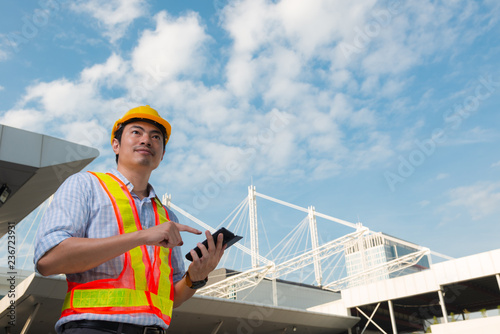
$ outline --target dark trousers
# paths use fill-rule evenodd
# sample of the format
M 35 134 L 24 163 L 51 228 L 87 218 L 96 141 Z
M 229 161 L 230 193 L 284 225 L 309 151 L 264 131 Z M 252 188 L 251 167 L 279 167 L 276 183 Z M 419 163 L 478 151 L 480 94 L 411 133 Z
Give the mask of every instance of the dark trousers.
M 116 333 L 118 332 L 113 332 L 103 329 L 97 329 L 79 328 L 67 328 L 69 329 L 65 329 L 61 332 L 64 334 L 98 334 L 105 333 L 107 334 L 112 333 Z
M 165 334 L 165 330 L 155 326 L 147 327 L 115 322 L 82 320 L 80 321 L 75 321 L 69 322 L 63 325 L 61 331 L 64 334 L 99 334 L 103 333 L 124 334 L 122 333 L 131 334 Z
M 70 328 L 63 328 L 62 333 L 63 334 L 99 334 L 103 333 L 110 334 L 108 333 L 121 334 L 122 332 L 122 324 L 120 324 L 117 329 L 118 330 L 114 331 L 108 329 L 104 329 L 84 328 L 80 328 L 76 327 Z

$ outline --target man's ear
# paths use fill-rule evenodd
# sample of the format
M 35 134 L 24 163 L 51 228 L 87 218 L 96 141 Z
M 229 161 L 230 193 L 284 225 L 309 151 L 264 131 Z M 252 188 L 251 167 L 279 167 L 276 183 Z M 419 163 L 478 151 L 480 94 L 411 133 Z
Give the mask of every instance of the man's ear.
M 164 148 L 162 155 L 161 162 L 163 159 L 165 154 L 165 150 Z
M 119 154 L 120 144 L 118 140 L 119 139 L 113 138 L 112 147 L 113 150 L 115 154 Z

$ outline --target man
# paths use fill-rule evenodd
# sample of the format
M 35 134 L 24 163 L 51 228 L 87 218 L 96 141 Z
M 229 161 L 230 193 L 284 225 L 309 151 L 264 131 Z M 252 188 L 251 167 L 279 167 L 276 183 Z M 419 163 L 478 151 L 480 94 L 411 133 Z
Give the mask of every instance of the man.
M 82 172 L 69 177 L 58 190 L 40 225 L 35 243 L 35 267 L 41 275 L 67 274 L 68 288 L 61 317 L 56 324 L 56 332 L 67 334 L 102 333 L 163 333 L 170 323 L 172 309 L 180 305 L 195 293 L 195 289 L 205 285 L 208 275 L 217 265 L 223 254 L 221 234 L 216 243 L 207 230 L 208 249 L 201 243 L 197 244 L 203 253 L 201 259 L 195 251 L 191 251 L 193 260 L 185 274 L 181 251 L 182 239 L 179 232 L 202 233 L 191 227 L 179 224 L 176 215 L 160 203 L 149 181 L 151 172 L 156 169 L 163 158 L 171 132 L 171 125 L 149 106 L 142 106 L 130 110 L 116 122 L 111 135 L 112 148 L 116 155 L 117 169 L 106 174 L 102 173 Z

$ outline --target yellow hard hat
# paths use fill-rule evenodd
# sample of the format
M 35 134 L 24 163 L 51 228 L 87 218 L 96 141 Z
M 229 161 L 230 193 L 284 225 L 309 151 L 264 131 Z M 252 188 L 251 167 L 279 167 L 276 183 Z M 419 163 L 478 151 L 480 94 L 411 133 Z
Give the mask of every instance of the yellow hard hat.
M 111 144 L 115 136 L 116 131 L 126 122 L 132 119 L 139 119 L 149 120 L 155 122 L 160 125 L 163 126 L 166 132 L 165 139 L 165 144 L 167 143 L 170 137 L 171 131 L 171 126 L 166 120 L 162 118 L 156 110 L 152 108 L 149 105 L 136 107 L 130 110 L 120 119 L 116 121 L 113 127 L 111 137 Z

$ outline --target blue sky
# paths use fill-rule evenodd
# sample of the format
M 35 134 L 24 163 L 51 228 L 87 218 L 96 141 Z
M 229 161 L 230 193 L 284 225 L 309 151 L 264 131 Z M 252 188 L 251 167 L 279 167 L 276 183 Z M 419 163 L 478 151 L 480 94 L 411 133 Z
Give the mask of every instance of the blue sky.
M 128 109 L 146 103 L 156 108 L 172 124 L 173 130 L 162 165 L 151 179 L 158 193 L 171 193 L 173 202 L 215 226 L 246 196 L 251 181 L 259 192 L 304 207 L 314 205 L 317 211 L 393 235 L 455 258 L 498 248 L 500 231 L 500 66 L 500 3 L 494 0 L 478 1 L 305 1 L 301 0 L 183 1 L 82 1 L 50 0 L 0 3 L 0 123 L 61 138 L 98 148 L 102 155 L 87 169 L 103 171 L 116 165 L 108 142 L 112 124 Z M 259 210 L 271 239 L 287 233 L 303 219 L 303 214 L 292 215 L 259 201 Z M 336 224 L 319 223 L 322 241 L 352 231 Z

